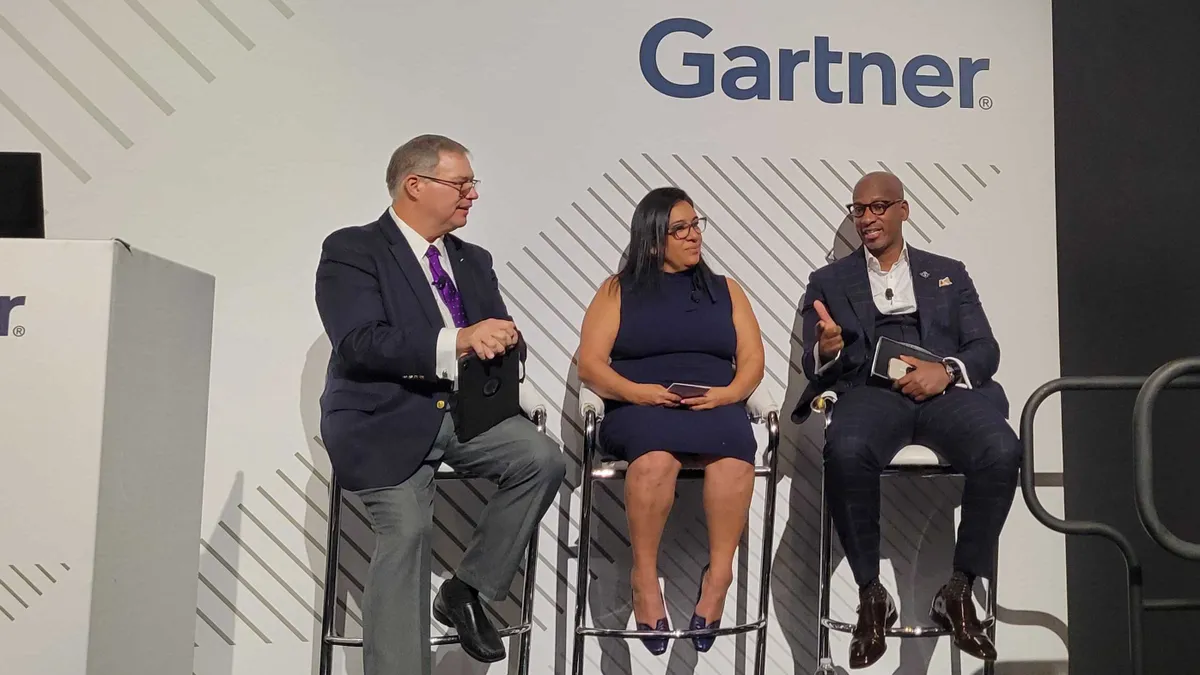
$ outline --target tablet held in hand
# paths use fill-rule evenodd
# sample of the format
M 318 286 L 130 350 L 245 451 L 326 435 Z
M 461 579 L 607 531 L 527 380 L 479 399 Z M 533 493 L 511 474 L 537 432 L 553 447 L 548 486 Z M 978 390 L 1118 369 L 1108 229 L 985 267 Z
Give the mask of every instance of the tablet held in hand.
M 681 383 L 673 383 L 666 390 L 677 395 L 682 399 L 697 398 L 705 395 L 712 387 L 704 385 Z

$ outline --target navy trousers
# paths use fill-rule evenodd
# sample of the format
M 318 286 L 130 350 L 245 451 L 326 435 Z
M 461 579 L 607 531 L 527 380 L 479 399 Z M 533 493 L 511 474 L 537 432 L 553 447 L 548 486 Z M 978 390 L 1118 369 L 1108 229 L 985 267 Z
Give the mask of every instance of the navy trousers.
M 902 447 L 913 442 L 930 447 L 966 477 L 954 558 L 954 568 L 975 577 L 990 577 L 1000 534 L 1015 495 L 1022 455 L 1019 439 L 995 405 L 975 391 L 958 387 L 920 403 L 888 387 L 867 385 L 855 387 L 838 398 L 825 438 L 824 461 L 829 510 L 857 583 L 862 587 L 879 577 L 880 554 L 880 474 Z

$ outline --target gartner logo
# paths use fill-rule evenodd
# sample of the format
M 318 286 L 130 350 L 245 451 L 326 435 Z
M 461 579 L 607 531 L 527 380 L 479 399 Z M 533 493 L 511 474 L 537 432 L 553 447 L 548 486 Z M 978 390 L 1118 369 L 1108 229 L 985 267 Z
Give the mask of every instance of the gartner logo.
M 0 337 L 6 337 L 10 335 L 14 337 L 22 337 L 25 332 L 25 327 L 18 325 L 10 325 L 13 312 L 16 308 L 24 306 L 26 302 L 26 296 L 0 296 Z
M 937 55 L 920 54 L 898 64 L 893 56 L 879 52 L 845 54 L 831 48 L 829 36 L 814 36 L 812 49 L 778 48 L 774 61 L 766 50 L 756 46 L 740 45 L 724 49 L 718 74 L 718 55 L 710 51 L 720 42 L 707 40 L 713 28 L 697 19 L 671 18 L 659 22 L 647 31 L 640 45 L 640 64 L 642 75 L 650 86 L 664 95 L 684 99 L 704 97 L 716 93 L 719 78 L 720 92 L 730 99 L 795 101 L 798 89 L 810 86 L 817 100 L 827 104 L 877 102 L 894 107 L 899 91 L 912 103 L 923 108 L 937 108 L 953 104 L 961 108 L 991 109 L 992 101 L 987 95 L 976 99 L 975 88 L 977 76 L 990 68 L 990 58 L 956 58 L 957 67 Z M 674 80 L 664 75 L 660 64 L 674 66 L 681 63 L 691 74 Z M 693 45 L 682 52 L 660 48 L 665 39 L 683 33 L 671 43 Z M 837 91 L 831 83 L 835 72 L 847 85 L 847 91 Z M 866 90 L 864 80 L 880 83 L 879 89 Z

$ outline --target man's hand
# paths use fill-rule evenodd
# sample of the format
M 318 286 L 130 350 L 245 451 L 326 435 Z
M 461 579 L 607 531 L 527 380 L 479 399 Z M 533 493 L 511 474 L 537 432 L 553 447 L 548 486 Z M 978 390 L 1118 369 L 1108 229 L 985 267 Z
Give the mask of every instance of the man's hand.
M 735 398 L 731 389 L 727 387 L 712 387 L 702 396 L 682 400 L 680 404 L 694 410 L 703 410 L 736 403 L 737 399 Z
M 822 360 L 826 362 L 835 358 L 842 349 L 844 345 L 840 326 L 834 321 L 821 301 L 817 300 L 813 304 L 813 308 L 817 313 L 820 320 L 817 325 L 818 342 L 818 352 Z
M 513 322 L 500 319 L 486 319 L 458 331 L 456 343 L 457 354 L 461 357 L 473 351 L 480 359 L 489 360 L 505 352 L 510 348 L 518 344 L 519 334 Z
M 635 384 L 627 393 L 626 397 L 629 402 L 637 405 L 654 406 L 677 407 L 681 400 L 679 396 L 671 392 L 666 388 L 657 384 Z
M 919 402 L 942 393 L 951 384 L 951 377 L 942 363 L 925 361 L 907 356 L 900 356 L 901 360 L 913 367 L 906 375 L 895 382 L 894 387 L 906 395 Z

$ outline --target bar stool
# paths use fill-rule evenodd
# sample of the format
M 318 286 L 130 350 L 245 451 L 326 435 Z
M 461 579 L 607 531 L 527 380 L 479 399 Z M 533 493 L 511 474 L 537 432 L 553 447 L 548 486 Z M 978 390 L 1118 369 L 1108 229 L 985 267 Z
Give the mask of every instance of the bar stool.
M 815 675 L 831 675 L 836 672 L 830 653 L 829 634 L 830 629 L 845 633 L 853 633 L 855 624 L 830 618 L 830 589 L 832 553 L 832 520 L 827 507 L 827 493 L 824 473 L 822 471 L 819 564 L 818 666 Z M 883 472 L 883 476 L 903 475 L 913 477 L 962 476 L 932 450 L 924 446 L 915 444 L 903 447 Z M 917 626 L 895 626 L 886 630 L 886 637 L 907 638 L 922 638 L 948 636 L 950 632 L 938 626 L 921 625 Z M 987 586 L 984 624 L 991 639 L 995 643 L 996 591 L 996 570 Z M 833 408 L 838 398 L 836 392 L 826 391 L 814 399 L 811 404 L 812 410 L 823 415 L 825 429 L 831 424 Z M 994 662 L 984 662 L 983 675 L 994 675 Z
M 319 664 L 319 675 L 332 675 L 332 652 L 335 646 L 362 648 L 364 639 L 335 634 L 334 621 L 336 607 L 340 541 L 340 519 L 343 494 L 335 472 L 331 477 L 326 561 L 322 616 L 322 635 Z M 517 637 L 517 675 L 528 675 L 529 670 L 533 604 L 536 588 L 537 553 L 539 536 L 536 532 L 529 540 L 525 564 L 520 623 L 514 626 L 498 628 L 501 638 Z M 476 476 L 454 470 L 443 464 L 435 473 L 435 481 L 458 480 L 470 480 Z M 546 432 L 546 412 L 544 406 L 536 406 L 528 416 L 542 434 Z M 430 638 L 431 647 L 460 643 L 460 639 L 455 633 Z
M 585 625 L 590 573 L 591 525 L 594 482 L 625 479 L 628 462 L 608 460 L 602 457 L 598 442 L 599 422 L 604 414 L 604 404 L 599 395 L 581 384 L 579 396 L 579 410 L 584 423 L 584 441 L 582 489 L 575 606 L 575 631 L 572 658 L 572 674 L 583 674 L 585 638 L 589 636 L 624 640 L 655 637 L 675 639 L 722 636 L 757 632 L 754 675 L 765 675 L 765 659 L 777 477 L 779 437 L 778 406 L 768 391 L 761 387 L 745 403 L 752 422 L 766 424 L 768 439 L 762 463 L 755 466 L 755 476 L 767 478 L 763 523 L 758 615 L 756 620 L 746 624 L 691 630 L 652 631 L 608 629 Z M 700 466 L 689 466 L 686 462 L 677 477 L 682 480 L 703 479 L 704 469 Z

